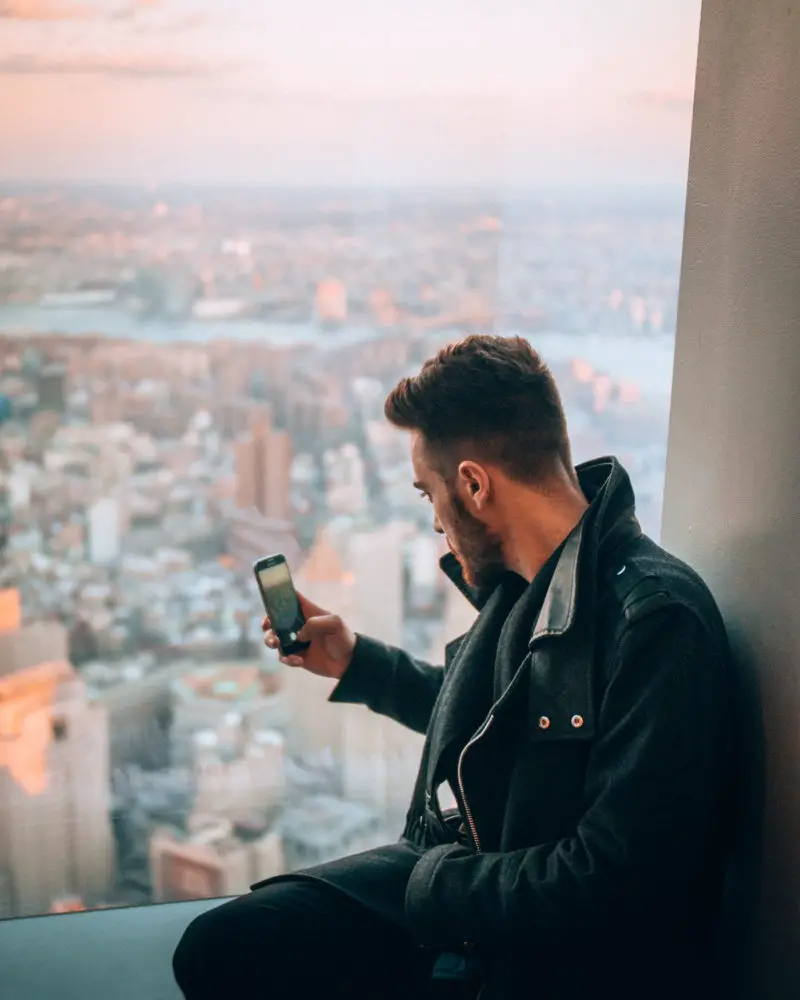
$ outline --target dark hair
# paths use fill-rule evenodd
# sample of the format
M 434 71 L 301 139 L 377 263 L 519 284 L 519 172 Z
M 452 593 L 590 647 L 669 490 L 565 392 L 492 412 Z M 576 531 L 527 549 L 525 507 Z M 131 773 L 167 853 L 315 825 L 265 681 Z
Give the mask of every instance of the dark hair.
M 566 421 L 560 395 L 550 370 L 530 344 L 522 338 L 475 335 L 441 349 L 436 356 L 426 361 L 418 375 L 402 379 L 387 397 L 384 408 L 387 419 L 398 428 L 420 431 L 434 461 L 449 467 L 440 470 L 450 475 L 454 461 L 463 459 L 463 445 L 470 445 L 480 457 L 500 465 L 509 476 L 524 482 L 546 481 L 563 467 L 570 477 L 574 476 Z

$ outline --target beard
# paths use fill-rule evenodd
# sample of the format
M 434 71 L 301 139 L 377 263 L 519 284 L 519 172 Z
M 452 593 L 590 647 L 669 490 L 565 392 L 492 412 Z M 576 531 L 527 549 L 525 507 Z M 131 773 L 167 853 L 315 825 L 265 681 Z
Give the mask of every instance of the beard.
M 500 539 L 481 521 L 469 512 L 459 497 L 453 492 L 450 497 L 452 529 L 448 533 L 466 583 L 473 588 L 482 589 L 494 585 L 506 570 Z

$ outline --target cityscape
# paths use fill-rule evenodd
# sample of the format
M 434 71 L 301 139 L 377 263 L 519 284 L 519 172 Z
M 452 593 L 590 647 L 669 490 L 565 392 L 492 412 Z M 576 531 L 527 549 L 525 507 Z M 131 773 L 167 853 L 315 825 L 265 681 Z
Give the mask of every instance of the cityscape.
M 407 439 L 383 420 L 383 400 L 392 386 L 443 345 L 475 331 L 524 336 L 545 356 L 562 390 L 576 462 L 614 453 L 631 473 L 643 530 L 659 536 L 683 219 L 683 192 L 676 189 L 484 189 L 26 184 L 0 184 L 0 917 L 236 894 L 262 879 L 399 837 L 421 749 L 421 738 L 359 706 L 329 704 L 330 682 L 281 665 L 261 641 L 262 606 L 250 565 L 263 554 L 284 553 L 300 592 L 364 632 L 438 664 L 445 642 L 469 628 L 474 612 L 437 570 L 442 547 L 413 485 Z

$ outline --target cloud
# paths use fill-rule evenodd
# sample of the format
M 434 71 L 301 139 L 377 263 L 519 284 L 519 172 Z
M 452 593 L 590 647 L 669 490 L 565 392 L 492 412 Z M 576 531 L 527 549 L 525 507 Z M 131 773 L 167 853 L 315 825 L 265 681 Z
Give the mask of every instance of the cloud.
M 633 96 L 632 103 L 642 108 L 657 111 L 677 113 L 691 113 L 693 106 L 693 99 L 691 95 L 656 92 L 643 92 Z
M 70 0 L 0 0 L 0 20 L 35 21 L 47 22 L 92 19 L 99 16 L 97 9 L 82 3 L 77 3 Z
M 0 20 L 43 22 L 87 20 L 132 20 L 143 14 L 158 10 L 164 6 L 164 0 L 127 0 L 110 9 L 77 0 L 0 0 Z
M 157 10 L 163 6 L 163 0 L 132 0 L 132 2 L 122 3 L 110 13 L 111 20 L 131 20 L 136 18 L 140 14 L 152 11 Z
M 309 92 L 293 92 L 278 88 L 266 89 L 258 85 L 250 88 L 238 83 L 233 86 L 199 86 L 197 92 L 200 96 L 217 101 L 233 101 L 265 107 L 294 107 L 359 114 L 376 112 L 397 115 L 435 115 L 486 113 L 504 114 L 526 109 L 530 102 L 514 97 L 486 94 L 417 94 L 376 96 L 368 94 L 360 97 Z
M 203 11 L 196 11 L 178 17 L 156 22 L 141 18 L 137 18 L 135 14 L 124 14 L 115 16 L 115 20 L 124 20 L 137 21 L 132 31 L 141 36 L 168 35 L 181 32 L 187 32 L 208 26 L 213 23 L 213 16 Z
M 63 58 L 42 58 L 28 53 L 0 58 L 0 76 L 34 76 L 57 75 L 71 76 L 88 75 L 132 79 L 189 79 L 209 77 L 234 68 L 233 64 L 202 62 L 166 56 L 82 56 Z

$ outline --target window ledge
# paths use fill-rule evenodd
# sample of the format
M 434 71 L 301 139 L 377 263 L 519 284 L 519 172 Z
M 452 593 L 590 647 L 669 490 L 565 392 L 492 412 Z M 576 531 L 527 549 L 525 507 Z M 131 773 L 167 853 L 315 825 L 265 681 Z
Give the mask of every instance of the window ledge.
M 85 1000 L 90 997 L 118 1000 L 181 1000 L 181 994 L 172 977 L 172 954 L 185 928 L 196 915 L 219 904 L 222 900 L 195 901 L 0 921 L 0 964 L 3 996 L 33 1000 Z

